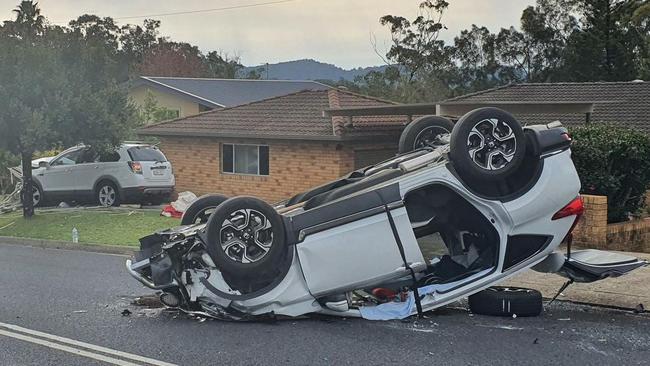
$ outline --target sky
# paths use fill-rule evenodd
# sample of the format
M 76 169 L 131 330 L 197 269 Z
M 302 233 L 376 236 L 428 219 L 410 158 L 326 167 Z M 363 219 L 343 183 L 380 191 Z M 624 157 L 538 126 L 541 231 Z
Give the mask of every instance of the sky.
M 194 11 L 275 2 L 271 4 L 227 10 L 209 11 L 178 15 L 151 17 L 162 21 L 160 33 L 176 41 L 184 41 L 197 45 L 203 51 L 217 50 L 227 54 L 239 56 L 244 65 L 250 66 L 309 58 L 347 68 L 378 65 L 383 63 L 374 50 L 372 39 L 376 39 L 377 48 L 382 55 L 390 47 L 390 35 L 388 29 L 379 25 L 379 18 L 385 14 L 406 16 L 408 20 L 417 15 L 419 0 L 285 0 L 281 3 L 276 0 L 110 0 L 39 0 L 43 14 L 53 23 L 64 24 L 80 15 L 87 13 L 117 18 L 118 23 L 141 23 L 144 18 L 122 18 L 155 14 Z M 469 28 L 472 24 L 483 25 L 494 32 L 503 27 L 518 26 L 523 9 L 534 4 L 535 0 L 448 0 L 451 4 L 443 18 L 443 23 L 449 28 L 440 35 L 443 40 L 450 41 L 462 30 Z M 20 0 L 0 0 L 0 20 L 13 19 L 12 11 Z

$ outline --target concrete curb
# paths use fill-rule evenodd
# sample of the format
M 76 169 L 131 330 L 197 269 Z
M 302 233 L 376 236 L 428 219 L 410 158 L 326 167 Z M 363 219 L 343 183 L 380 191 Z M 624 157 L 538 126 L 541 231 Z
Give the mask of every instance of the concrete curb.
M 134 251 L 139 250 L 139 248 L 134 246 L 125 246 L 113 245 L 95 244 L 75 243 L 64 241 L 12 237 L 0 236 L 0 244 L 18 245 L 42 248 L 74 250 L 91 252 L 132 256 Z

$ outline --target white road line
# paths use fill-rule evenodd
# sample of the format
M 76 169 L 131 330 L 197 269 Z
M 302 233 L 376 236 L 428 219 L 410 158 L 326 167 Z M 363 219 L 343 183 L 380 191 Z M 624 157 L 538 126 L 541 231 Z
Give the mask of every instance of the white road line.
M 99 352 L 127 359 L 134 361 L 141 362 L 158 366 L 177 366 L 174 364 L 162 361 L 112 349 L 87 343 L 38 331 L 33 330 L 10 324 L 0 322 L 0 328 L 4 328 L 15 331 L 28 334 L 34 336 L 52 340 L 61 343 L 67 344 L 73 346 L 80 347 Z
M 44 346 L 54 349 L 93 359 L 120 366 L 140 366 L 140 365 L 125 361 L 95 353 L 86 351 L 52 342 L 16 333 L 3 330 L 0 329 L 0 335 L 14 338 L 20 340 Z

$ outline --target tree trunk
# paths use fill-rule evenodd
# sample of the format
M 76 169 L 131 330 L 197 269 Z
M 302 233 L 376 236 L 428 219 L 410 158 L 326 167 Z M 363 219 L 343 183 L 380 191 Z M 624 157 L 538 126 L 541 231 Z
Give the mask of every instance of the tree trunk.
M 23 152 L 21 154 L 22 162 L 23 186 L 21 194 L 23 209 L 23 216 L 26 220 L 30 218 L 34 215 L 33 198 L 33 190 L 32 167 L 31 163 L 32 159 L 32 153 Z

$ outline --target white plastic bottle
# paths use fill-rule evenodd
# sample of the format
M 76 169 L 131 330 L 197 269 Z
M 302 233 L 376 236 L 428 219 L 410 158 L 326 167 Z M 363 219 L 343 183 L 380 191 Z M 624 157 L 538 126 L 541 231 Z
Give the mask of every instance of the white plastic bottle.
M 79 233 L 76 227 L 73 227 L 72 232 L 72 242 L 74 243 L 78 243 L 79 241 Z

